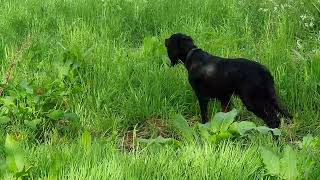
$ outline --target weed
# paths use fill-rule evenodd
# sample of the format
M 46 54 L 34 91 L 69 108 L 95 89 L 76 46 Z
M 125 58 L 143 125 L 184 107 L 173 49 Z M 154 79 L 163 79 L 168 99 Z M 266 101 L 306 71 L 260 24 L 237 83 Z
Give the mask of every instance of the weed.
M 5 81 L 9 82 L 3 91 L 0 101 L 0 153 L 1 167 L 5 163 L 7 155 L 5 148 L 7 133 L 17 141 L 24 156 L 25 171 L 32 166 L 28 172 L 24 172 L 31 179 L 89 179 L 257 179 L 280 178 L 315 179 L 319 178 L 320 160 L 317 137 L 320 133 L 319 121 L 320 117 L 320 70 L 319 1 L 315 0 L 286 1 L 280 0 L 265 1 L 251 0 L 236 1 L 232 0 L 201 0 L 197 1 L 179 0 L 166 1 L 120 0 L 73 1 L 53 0 L 42 1 L 0 0 L 0 72 Z M 203 49 L 217 56 L 230 57 L 243 57 L 263 63 L 272 72 L 280 97 L 294 115 L 291 125 L 282 124 L 280 140 L 276 143 L 271 139 L 270 132 L 278 135 L 279 131 L 266 128 L 258 118 L 246 110 L 237 97 L 233 101 L 233 106 L 240 112 L 235 119 L 220 113 L 219 104 L 213 101 L 210 105 L 211 114 L 216 116 L 212 123 L 204 125 L 197 124 L 199 111 L 196 99 L 187 80 L 186 71 L 180 66 L 170 68 L 164 45 L 164 38 L 176 32 L 181 32 L 191 35 Z M 284 165 L 282 161 L 295 161 L 297 172 L 287 171 L 271 174 L 260 155 L 260 147 L 264 147 L 280 159 L 280 171 Z M 0 170 L 0 178 L 14 179 L 17 172 L 23 172 L 20 167 L 17 171 L 6 170 Z M 25 41 L 28 34 L 32 34 L 32 42 L 29 47 L 19 54 L 16 50 Z M 119 144 L 127 145 L 133 151 L 120 151 Z M 11 71 L 7 69 L 17 59 Z M 175 126 L 174 133 L 167 124 Z M 142 142 L 138 143 L 137 139 L 146 139 Z

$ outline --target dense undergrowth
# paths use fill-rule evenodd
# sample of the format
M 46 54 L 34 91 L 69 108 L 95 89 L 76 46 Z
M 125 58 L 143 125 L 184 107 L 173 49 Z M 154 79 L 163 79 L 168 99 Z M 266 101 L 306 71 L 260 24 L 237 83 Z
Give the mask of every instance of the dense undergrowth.
M 194 1 L 180 0 L 166 1 L 162 0 L 146 1 L 95 0 L 91 1 L 54 0 L 42 1 L 0 0 L 0 62 L 3 92 L 0 103 L 0 178 L 14 178 L 15 175 L 35 178 L 126 179 L 149 179 L 160 178 L 175 179 L 179 177 L 186 179 L 255 179 L 259 178 L 314 179 L 320 175 L 318 137 L 320 133 L 320 2 L 315 0 L 288 1 L 274 0 L 263 1 L 253 0 L 206 0 Z M 294 117 L 291 123 L 282 123 L 280 140 L 275 142 L 271 136 L 254 132 L 242 137 L 230 137 L 225 134 L 227 140 L 213 140 L 203 141 L 206 137 L 201 135 L 196 142 L 191 143 L 169 122 L 177 120 L 176 114 L 183 115 L 192 127 L 198 127 L 199 111 L 196 99 L 187 80 L 186 72 L 182 66 L 170 68 L 163 43 L 164 39 L 176 32 L 183 32 L 193 37 L 198 46 L 215 55 L 226 57 L 245 57 L 259 62 L 267 66 L 274 76 L 279 95 Z M 233 104 L 239 113 L 235 120 L 238 124 L 242 121 L 250 121 L 260 128 L 264 123 L 246 110 L 238 98 L 233 98 Z M 5 84 L 9 66 L 14 58 L 18 60 L 12 71 L 12 78 Z M 220 110 L 219 104 L 213 101 L 210 105 L 212 117 Z M 27 40 L 30 45 L 16 58 L 18 50 Z M 276 167 L 268 166 L 268 159 L 272 159 Z M 283 168 L 291 165 L 295 173 Z M 208 130 L 210 138 L 216 133 Z M 155 140 L 160 134 L 164 139 Z M 137 139 L 145 139 L 143 143 Z

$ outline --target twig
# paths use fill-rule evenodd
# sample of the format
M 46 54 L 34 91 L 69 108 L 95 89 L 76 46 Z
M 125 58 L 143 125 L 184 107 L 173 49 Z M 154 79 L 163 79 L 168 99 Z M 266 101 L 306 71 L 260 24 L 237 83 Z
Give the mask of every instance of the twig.
M 7 71 L 6 70 L 6 74 L 4 78 L 4 82 L 2 87 L 0 89 L 0 96 L 4 95 L 3 94 L 3 92 L 8 85 L 9 81 L 12 79 L 13 75 L 13 71 L 17 64 L 18 60 L 26 49 L 28 49 L 31 45 L 31 35 L 28 35 L 28 37 L 26 39 L 19 48 L 12 58 L 12 59 Z

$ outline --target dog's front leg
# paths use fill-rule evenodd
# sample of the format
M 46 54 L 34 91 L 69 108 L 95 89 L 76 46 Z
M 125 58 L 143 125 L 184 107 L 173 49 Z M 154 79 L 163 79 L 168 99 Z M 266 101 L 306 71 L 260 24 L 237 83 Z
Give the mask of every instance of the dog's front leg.
M 201 119 L 203 124 L 207 123 L 208 121 L 208 117 L 207 115 L 208 111 L 207 113 L 208 108 L 207 108 L 209 100 L 205 98 L 201 97 L 198 97 L 199 104 L 201 113 Z

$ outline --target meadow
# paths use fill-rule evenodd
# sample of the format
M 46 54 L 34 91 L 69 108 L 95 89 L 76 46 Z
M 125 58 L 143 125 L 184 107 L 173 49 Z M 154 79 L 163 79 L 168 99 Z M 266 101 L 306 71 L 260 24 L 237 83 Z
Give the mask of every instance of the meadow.
M 0 70 L 1 84 L 0 113 L 0 179 L 30 178 L 35 179 L 317 179 L 320 175 L 320 0 L 266 0 L 200 0 L 196 1 L 180 0 L 49 0 L 45 1 L 29 0 L 0 0 Z M 192 36 L 199 47 L 215 55 L 225 57 L 243 57 L 257 61 L 269 68 L 275 80 L 278 93 L 283 103 L 294 116 L 290 124 L 283 120 L 280 139 L 276 142 L 269 133 L 249 132 L 244 135 L 204 140 L 203 136 L 193 135 L 199 131 L 204 132 L 196 122 L 200 120 L 197 100 L 187 80 L 187 73 L 183 66 L 170 67 L 163 40 L 177 31 Z M 261 127 L 265 124 L 245 108 L 237 97 L 233 97 L 233 103 L 238 112 L 234 122 L 249 121 Z M 213 101 L 210 105 L 210 113 L 212 117 L 221 110 L 218 102 Z M 174 126 L 172 122 L 186 123 L 184 127 Z M 154 139 L 160 136 L 165 139 Z

